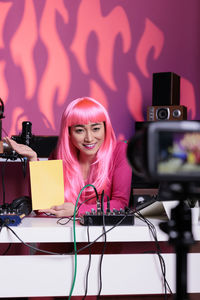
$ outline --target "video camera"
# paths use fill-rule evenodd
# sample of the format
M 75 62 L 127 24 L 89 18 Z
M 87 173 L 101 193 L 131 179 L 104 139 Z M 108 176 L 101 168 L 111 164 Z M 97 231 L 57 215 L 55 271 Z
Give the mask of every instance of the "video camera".
M 127 157 L 136 175 L 146 178 L 152 182 L 200 182 L 200 123 L 197 121 L 157 121 L 155 122 L 146 122 L 143 127 L 135 135 L 129 142 L 127 150 Z
M 170 220 L 159 224 L 160 229 L 169 235 L 169 243 L 174 246 L 176 254 L 176 295 L 174 299 L 188 299 L 187 284 L 187 254 L 191 245 L 195 243 L 192 231 L 192 224 L 191 211 L 190 207 L 194 207 L 200 198 L 200 122 L 196 121 L 158 121 L 154 122 L 147 122 L 135 135 L 129 142 L 127 150 L 127 157 L 133 169 L 138 175 L 147 178 L 151 181 L 160 183 L 158 200 L 164 201 L 179 200 L 178 205 L 171 210 Z
M 176 295 L 175 299 L 188 299 L 187 286 L 187 255 L 189 248 L 194 242 L 192 231 L 191 208 L 200 205 L 200 121 L 187 121 L 187 108 L 180 105 L 180 77 L 173 73 L 164 73 L 153 73 L 153 105 L 147 109 L 147 121 L 142 124 L 128 144 L 127 153 L 128 160 L 133 170 L 133 173 L 149 183 L 154 183 L 158 184 L 158 192 L 156 200 L 161 201 L 168 201 L 179 200 L 178 205 L 171 210 L 170 220 L 159 224 L 160 229 L 169 235 L 169 242 L 174 245 L 176 253 Z

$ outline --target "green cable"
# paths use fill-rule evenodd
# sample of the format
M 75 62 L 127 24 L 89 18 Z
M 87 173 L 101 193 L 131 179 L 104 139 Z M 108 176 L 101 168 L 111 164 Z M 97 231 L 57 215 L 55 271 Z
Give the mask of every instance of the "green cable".
M 79 200 L 80 197 L 82 192 L 85 188 L 90 186 L 94 188 L 96 195 L 98 201 L 98 194 L 95 187 L 93 185 L 89 184 L 86 185 L 81 189 L 77 198 L 74 211 L 73 220 L 73 229 L 74 245 L 75 258 L 74 275 L 71 289 L 70 291 L 68 300 L 70 300 L 74 289 L 76 279 L 77 269 L 77 255 L 76 238 L 76 234 L 75 227 L 76 215 L 77 207 Z

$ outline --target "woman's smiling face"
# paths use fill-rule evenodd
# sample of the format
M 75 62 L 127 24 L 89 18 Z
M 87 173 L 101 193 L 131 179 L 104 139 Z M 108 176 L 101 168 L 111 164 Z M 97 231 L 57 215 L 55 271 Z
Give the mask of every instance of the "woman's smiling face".
M 98 123 L 80 124 L 74 125 L 70 127 L 70 136 L 72 144 L 80 151 L 80 155 L 85 156 L 94 156 L 97 152 L 103 143 L 104 142 L 105 134 L 105 129 L 104 122 L 96 122 Z

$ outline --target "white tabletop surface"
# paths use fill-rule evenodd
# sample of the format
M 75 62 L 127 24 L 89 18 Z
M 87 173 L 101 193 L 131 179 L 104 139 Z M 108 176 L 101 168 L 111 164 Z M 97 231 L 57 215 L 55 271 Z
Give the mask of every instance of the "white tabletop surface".
M 11 229 L 25 242 L 73 242 L 73 221 L 68 222 L 66 225 L 62 225 L 58 224 L 58 218 L 50 217 L 25 217 L 22 221 L 18 226 L 12 226 Z M 143 222 L 135 218 L 135 224 L 130 226 L 118 226 L 109 231 L 106 235 L 108 242 L 124 242 L 122 241 L 130 242 L 153 241 L 147 225 Z M 87 242 L 87 233 L 86 226 L 81 225 L 77 220 L 75 227 L 76 239 L 77 242 Z M 6 228 L 3 228 L 0 235 L 0 242 L 20 242 L 14 235 L 11 231 Z M 164 221 L 154 218 L 156 219 L 148 219 L 156 226 L 157 237 L 159 241 L 167 241 L 169 236 L 159 228 L 159 223 Z M 90 226 L 90 241 L 94 240 L 98 237 L 103 233 L 103 226 Z M 193 232 L 195 240 L 200 240 L 200 227 L 198 223 L 193 226 Z M 104 241 L 103 236 L 96 241 L 100 242 Z M 111 226 L 106 226 L 106 230 L 110 230 Z M 62 222 L 68 221 L 67 219 L 63 219 Z

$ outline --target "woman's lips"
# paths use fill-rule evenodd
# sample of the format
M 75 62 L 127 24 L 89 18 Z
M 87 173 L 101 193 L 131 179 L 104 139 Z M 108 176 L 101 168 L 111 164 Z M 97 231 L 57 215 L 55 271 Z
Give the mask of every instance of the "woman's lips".
M 84 146 L 85 148 L 90 150 L 94 149 L 94 148 L 96 144 L 84 144 Z

